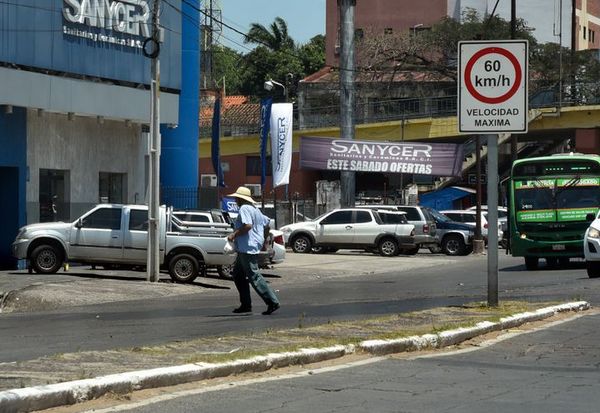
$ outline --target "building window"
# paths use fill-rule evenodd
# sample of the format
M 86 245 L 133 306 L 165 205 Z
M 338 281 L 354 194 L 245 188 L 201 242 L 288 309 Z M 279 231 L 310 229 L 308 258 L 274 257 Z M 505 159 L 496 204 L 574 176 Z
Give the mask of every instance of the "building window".
M 246 176 L 262 176 L 262 166 L 260 156 L 246 156 Z M 266 163 L 266 176 L 272 176 L 271 160 L 271 156 L 267 156 Z
M 586 37 L 586 31 L 587 33 L 586 27 L 583 27 L 583 38 L 585 41 Z
M 127 189 L 126 174 L 119 173 L 99 172 L 99 203 L 124 203 L 127 198 L 126 187 Z
M 62 221 L 66 221 L 70 220 L 69 195 L 69 170 L 40 169 L 39 174 L 39 192 L 38 196 L 39 206 L 39 222 Z

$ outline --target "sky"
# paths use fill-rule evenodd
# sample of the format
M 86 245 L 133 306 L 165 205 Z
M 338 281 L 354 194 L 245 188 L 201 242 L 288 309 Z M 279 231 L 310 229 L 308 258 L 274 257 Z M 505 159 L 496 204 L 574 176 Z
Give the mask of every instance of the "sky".
M 571 5 L 571 0 L 516 0 L 516 14 L 518 18 L 523 18 L 529 25 L 536 28 L 532 35 L 540 42 L 559 42 L 559 38 L 557 34 L 560 32 L 559 17 L 560 4 L 562 3 L 563 17 L 562 26 L 563 28 L 562 45 L 570 48 L 570 41 L 571 35 L 570 31 Z M 453 0 L 453 3 L 458 3 L 463 8 L 468 7 L 473 8 L 481 12 L 486 11 L 491 12 L 496 4 L 496 0 Z M 511 8 L 511 0 L 499 0 L 496 14 L 506 20 L 510 20 Z
M 307 43 L 314 35 L 325 34 L 325 12 L 326 0 L 213 0 L 221 9 L 224 23 L 246 33 L 252 23 L 259 23 L 268 27 L 277 16 L 281 17 L 286 21 L 290 35 L 297 42 L 301 44 Z M 518 0 L 517 5 L 517 16 L 523 18 L 531 25 L 537 26 L 534 35 L 540 42 L 558 42 L 558 37 L 553 33 L 558 22 L 558 6 L 561 0 Z M 241 52 L 245 53 L 252 49 L 253 45 L 244 45 L 242 36 L 223 26 L 223 32 L 218 42 Z M 497 0 L 451 0 L 450 4 L 457 3 L 463 7 L 470 7 L 484 11 L 485 9 L 492 10 Z M 563 38 L 562 42 L 564 46 L 570 46 L 570 34 L 568 29 L 570 22 L 570 1 L 563 0 Z M 497 14 L 506 19 L 510 20 L 510 0 L 499 0 Z M 209 0 L 203 0 L 204 5 L 208 4 Z
M 244 33 L 248 31 L 252 23 L 260 23 L 267 27 L 278 17 L 283 18 L 287 23 L 289 35 L 298 43 L 305 44 L 313 37 L 320 34 L 325 35 L 325 0 L 216 0 L 222 11 L 222 19 L 224 23 L 235 28 Z M 223 26 L 223 32 L 218 42 L 224 45 L 245 53 L 252 49 L 253 45 L 244 45 L 242 36 Z M 209 0 L 203 0 L 203 6 L 207 5 Z

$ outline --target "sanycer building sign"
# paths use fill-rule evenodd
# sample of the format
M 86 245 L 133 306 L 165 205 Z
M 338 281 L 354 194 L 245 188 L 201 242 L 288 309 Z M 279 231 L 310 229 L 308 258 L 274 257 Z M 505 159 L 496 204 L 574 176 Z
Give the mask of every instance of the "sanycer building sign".
M 143 39 L 150 36 L 150 23 L 151 15 L 147 0 L 63 0 L 63 15 L 64 21 L 63 30 L 64 34 L 83 38 L 97 42 L 102 42 L 116 44 L 123 46 L 142 48 Z M 101 31 L 95 30 L 89 28 L 102 29 Z
M 308 169 L 334 170 L 366 172 L 401 173 L 442 176 L 460 176 L 464 150 L 463 144 L 422 143 L 416 142 L 382 142 L 324 138 L 303 136 L 300 143 L 300 167 Z

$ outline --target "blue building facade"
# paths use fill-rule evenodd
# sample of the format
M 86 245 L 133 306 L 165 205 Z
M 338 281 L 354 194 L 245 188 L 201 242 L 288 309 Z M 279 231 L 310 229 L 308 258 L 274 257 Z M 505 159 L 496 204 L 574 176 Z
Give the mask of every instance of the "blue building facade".
M 144 56 L 142 46 L 151 29 L 152 0 L 15 0 L 0 4 L 0 164 L 0 269 L 16 268 L 9 248 L 21 226 L 42 221 L 72 220 L 99 202 L 146 203 L 148 159 L 148 134 L 145 127 L 150 121 L 150 59 Z M 165 40 L 161 47 L 161 125 L 162 135 L 161 184 L 174 187 L 197 187 L 198 175 L 199 14 L 200 0 L 172 0 L 163 4 L 160 15 Z

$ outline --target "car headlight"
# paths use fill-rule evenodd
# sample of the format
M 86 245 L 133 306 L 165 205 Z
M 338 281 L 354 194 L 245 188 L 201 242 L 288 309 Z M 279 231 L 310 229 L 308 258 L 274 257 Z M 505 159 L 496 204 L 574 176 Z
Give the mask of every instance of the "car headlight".
M 588 232 L 588 236 L 589 238 L 593 238 L 597 239 L 600 238 L 600 232 L 598 229 L 594 228 L 590 228 Z
M 16 239 L 25 239 L 26 237 L 27 230 L 25 229 L 21 229 L 18 234 L 17 233 Z

